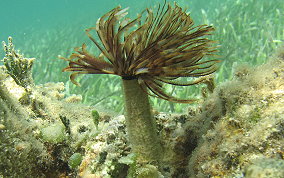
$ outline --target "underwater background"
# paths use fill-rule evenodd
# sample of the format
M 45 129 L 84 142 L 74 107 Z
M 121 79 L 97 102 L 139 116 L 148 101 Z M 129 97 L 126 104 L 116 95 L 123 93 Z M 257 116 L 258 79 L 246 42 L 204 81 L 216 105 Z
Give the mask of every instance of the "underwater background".
M 207 177 L 218 178 L 222 177 L 245 178 L 284 178 L 284 172 L 284 36 L 284 0 L 176 0 L 177 4 L 189 13 L 196 25 L 206 24 L 214 26 L 215 32 L 209 38 L 215 41 L 218 48 L 217 55 L 209 58 L 220 60 L 219 69 L 213 74 L 215 85 L 210 82 L 196 86 L 184 87 L 166 86 L 166 92 L 180 99 L 195 98 L 199 99 L 195 104 L 177 104 L 150 96 L 151 103 L 154 108 L 153 117 L 140 118 L 140 125 L 136 116 L 127 125 L 127 111 L 136 109 L 124 109 L 121 80 L 119 76 L 103 75 L 79 75 L 76 79 L 82 87 L 75 86 L 69 79 L 70 73 L 61 71 L 68 65 L 66 61 L 59 59 L 58 55 L 67 57 L 74 52 L 74 48 L 86 43 L 88 51 L 98 54 L 98 50 L 85 33 L 85 29 L 95 26 L 98 18 L 119 5 L 127 9 L 128 17 L 133 19 L 147 8 L 154 9 L 166 1 L 162 0 L 135 1 L 128 0 L 15 0 L 6 1 L 2 0 L 0 4 L 0 11 L 2 15 L 0 22 L 0 39 L 5 49 L 0 51 L 0 89 L 0 177 L 43 177 L 122 178 L 126 177 L 151 178 L 171 177 L 175 178 L 192 177 L 202 178 Z M 162 154 L 160 165 L 150 162 L 143 163 L 138 160 L 134 147 L 140 144 L 149 152 Z M 157 142 L 145 139 L 145 133 L 149 127 L 154 132 L 148 132 L 149 139 L 158 136 Z M 163 145 L 163 150 L 148 149 L 159 145 Z M 145 107 L 141 105 L 136 113 L 140 114 Z M 126 100 L 125 104 L 134 105 L 130 100 Z M 154 122 L 148 122 L 144 122 L 148 118 L 152 118 Z M 175 1 L 167 0 L 173 7 Z M 130 138 L 140 137 L 142 141 Z M 134 90 L 134 95 L 140 96 Z M 136 128 L 142 126 L 147 129 Z
M 147 7 L 154 7 L 164 1 L 147 0 L 143 1 L 127 0 L 42 0 L 12 0 L 10 1 L 0 1 L 0 7 L 1 17 L 0 40 L 5 42 L 9 36 L 13 36 L 15 46 L 27 57 L 34 57 L 36 60 L 33 69 L 33 77 L 36 84 L 43 84 L 49 82 L 64 82 L 66 87 L 66 96 L 70 96 L 74 94 L 79 94 L 83 96 L 83 103 L 111 110 L 119 113 L 123 113 L 123 100 L 121 94 L 121 89 L 120 78 L 116 76 L 90 75 L 85 75 L 79 76 L 77 80 L 81 85 L 81 87 L 77 87 L 69 81 L 69 74 L 60 72 L 68 64 L 64 61 L 58 59 L 58 55 L 66 57 L 70 55 L 75 47 L 81 46 L 83 42 L 93 51 L 97 50 L 85 34 L 84 30 L 95 25 L 98 18 L 111 9 L 119 5 L 124 8 L 129 7 L 129 17 L 135 17 Z M 182 7 L 187 9 L 196 24 L 204 24 L 213 25 L 216 30 L 212 36 L 212 39 L 216 40 L 219 47 L 218 57 L 222 62 L 218 71 L 215 75 L 216 82 L 220 83 L 232 78 L 232 72 L 236 64 L 245 62 L 251 65 L 258 65 L 264 63 L 267 58 L 284 39 L 284 5 L 283 0 L 179 0 L 175 1 Z M 170 86 L 166 90 L 179 98 L 199 98 L 201 94 L 200 86 L 174 88 Z M 167 112 L 184 112 L 185 104 L 176 104 L 155 98 L 151 98 L 152 104 L 156 110 Z M 0 54 L 1 60 L 4 56 L 4 53 L 1 49 Z

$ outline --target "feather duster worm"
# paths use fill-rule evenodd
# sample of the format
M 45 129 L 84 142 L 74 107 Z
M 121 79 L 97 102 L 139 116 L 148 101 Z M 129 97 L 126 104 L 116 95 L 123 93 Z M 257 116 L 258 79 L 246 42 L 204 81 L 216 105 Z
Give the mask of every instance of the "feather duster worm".
M 188 86 L 197 84 L 203 82 L 204 77 L 216 71 L 216 64 L 219 60 L 202 60 L 204 56 L 213 55 L 217 48 L 212 45 L 213 41 L 204 36 L 210 35 L 214 28 L 206 25 L 195 26 L 191 18 L 182 8 L 177 5 L 171 6 L 170 4 L 164 3 L 163 5 L 159 5 L 156 11 L 147 9 L 134 20 L 130 20 L 126 18 L 127 10 L 120 7 L 116 7 L 98 19 L 96 26 L 86 30 L 86 34 L 99 50 L 102 53 L 98 56 L 89 53 L 86 48 L 86 43 L 80 47 L 75 49 L 76 53 L 74 53 L 68 58 L 61 58 L 69 62 L 69 66 L 62 70 L 73 72 L 70 77 L 71 81 L 75 84 L 79 85 L 74 79 L 79 74 L 110 74 L 117 75 L 122 77 L 124 91 L 126 110 L 126 122 L 129 140 L 133 151 L 137 154 L 139 162 L 157 162 L 161 159 L 162 148 L 158 138 L 155 123 L 151 114 L 149 101 L 147 95 L 153 96 L 170 101 L 177 102 L 189 103 L 194 101 L 194 99 L 181 99 L 171 96 L 165 92 L 163 86 L 167 84 L 181 86 Z M 178 80 L 183 77 L 189 77 L 194 80 L 185 83 Z M 99 42 L 91 35 L 91 31 L 96 31 Z

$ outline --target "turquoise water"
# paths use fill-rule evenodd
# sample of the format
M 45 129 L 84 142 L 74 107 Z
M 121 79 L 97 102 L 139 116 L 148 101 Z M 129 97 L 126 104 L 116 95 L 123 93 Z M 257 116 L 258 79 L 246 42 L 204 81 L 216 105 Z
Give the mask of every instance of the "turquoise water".
M 163 0 L 148 0 L 144 1 L 136 0 L 78 0 L 14 0 L 6 1 L 2 0 L 0 3 L 0 11 L 2 15 L 1 20 L 0 37 L 0 41 L 7 41 L 8 36 L 12 36 L 17 49 L 20 49 L 28 57 L 34 57 L 45 62 L 50 59 L 56 58 L 56 56 L 60 54 L 58 49 L 66 50 L 79 45 L 84 42 L 89 41 L 83 33 L 86 28 L 94 26 L 98 18 L 116 6 L 120 5 L 124 8 L 129 7 L 129 17 L 135 17 L 146 8 L 156 8 L 159 3 L 163 3 Z M 201 9 L 214 9 L 214 4 L 218 5 L 219 0 L 214 0 L 209 3 L 205 0 L 194 0 L 190 1 L 186 0 L 177 0 L 177 4 L 189 10 L 197 23 L 202 21 L 200 14 Z M 56 41 L 55 38 L 60 38 L 71 45 L 65 45 Z M 0 49 L 0 58 L 4 58 L 4 53 Z M 45 46 L 51 50 L 44 49 L 44 53 L 40 54 L 43 51 L 42 46 Z M 65 36 L 56 35 L 60 33 L 65 33 L 67 35 Z M 51 49 L 52 47 L 56 47 L 57 51 Z M 173 0 L 169 0 L 168 2 L 173 2 Z M 76 44 L 72 40 L 76 40 Z
M 61 62 L 56 61 L 58 55 L 62 55 L 66 57 L 70 55 L 73 48 L 79 46 L 83 43 L 89 44 L 89 46 L 93 46 L 90 41 L 84 33 L 84 29 L 95 26 L 97 19 L 116 6 L 120 5 L 124 8 L 129 8 L 128 13 L 129 11 L 128 17 L 134 18 L 146 8 L 157 8 L 158 4 L 164 2 L 164 0 L 149 0 L 145 1 L 121 0 L 62 0 L 13 0 L 9 1 L 0 1 L 0 12 L 2 13 L 0 33 L 0 41 L 7 41 L 8 36 L 12 36 L 14 44 L 26 57 L 34 57 L 37 59 L 35 63 L 34 73 L 42 71 L 39 69 L 51 71 L 50 69 L 47 69 L 47 65 L 52 68 Z M 200 14 L 201 9 L 213 9 L 214 2 L 218 2 L 220 0 L 213 0 L 210 4 L 206 4 L 206 0 L 194 0 L 190 1 L 184 0 L 178 0 L 177 3 L 191 13 L 196 22 L 201 23 L 202 21 Z M 66 74 L 64 79 L 61 78 L 62 75 L 56 67 L 53 71 L 57 70 L 58 74 L 55 76 L 51 76 L 43 78 L 44 76 L 35 75 L 35 81 L 38 83 L 44 83 L 50 81 L 67 81 Z M 4 58 L 4 52 L 0 49 L 0 58 Z M 168 2 L 173 2 L 173 0 L 169 0 Z
M 95 22 L 99 15 L 103 13 L 108 9 L 114 7 L 122 2 L 111 0 L 103 0 L 99 1 L 91 0 L 82 0 L 80 1 L 70 0 L 12 0 L 10 1 L 1 2 L 0 10 L 2 15 L 1 24 L 1 30 L 0 39 L 5 40 L 8 35 L 19 37 L 23 37 L 24 35 L 28 35 L 29 29 L 38 30 L 46 30 L 54 28 L 62 24 L 67 25 L 79 21 L 83 24 L 86 18 L 93 18 Z M 130 3 L 123 3 L 123 5 L 131 5 L 131 0 Z
M 150 7 L 163 1 L 148 0 L 144 1 L 122 0 L 11 0 L 7 1 L 1 0 L 0 4 L 1 20 L 0 39 L 1 41 L 6 40 L 8 36 L 12 36 L 15 38 L 23 38 L 31 33 L 31 32 L 48 30 L 56 28 L 60 28 L 61 25 L 71 25 L 79 22 L 82 26 L 91 21 L 95 22 L 100 16 L 118 5 L 125 7 L 130 7 L 129 14 L 135 15 L 143 10 L 147 7 Z M 207 8 L 204 0 L 202 1 L 198 0 L 192 1 L 179 0 L 178 3 L 186 6 L 193 5 L 192 9 L 194 9 Z

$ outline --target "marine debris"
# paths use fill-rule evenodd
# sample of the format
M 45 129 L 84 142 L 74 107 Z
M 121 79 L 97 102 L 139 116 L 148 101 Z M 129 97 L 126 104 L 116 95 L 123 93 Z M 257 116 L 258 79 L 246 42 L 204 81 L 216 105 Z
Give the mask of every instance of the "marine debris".
M 127 9 L 115 8 L 98 19 L 96 27 L 92 27 L 86 30 L 86 34 L 101 52 L 99 56 L 92 55 L 85 49 L 88 47 L 84 44 L 80 47 L 75 49 L 76 53 L 74 53 L 68 58 L 60 57 L 69 62 L 69 66 L 62 70 L 74 72 L 69 77 L 74 84 L 79 85 L 74 79 L 79 74 L 111 74 L 121 76 L 124 90 L 126 117 L 126 122 L 128 138 L 131 144 L 132 150 L 137 156 L 138 163 L 144 165 L 150 163 L 157 165 L 161 162 L 163 149 L 157 134 L 156 124 L 153 117 L 147 95 L 158 97 L 170 101 L 188 103 L 195 101 L 194 99 L 178 99 L 166 93 L 163 87 L 166 84 L 181 86 L 188 86 L 202 83 L 206 77 L 216 71 L 218 60 L 202 60 L 203 57 L 213 55 L 217 48 L 212 45 L 214 41 L 204 37 L 210 35 L 214 28 L 206 25 L 195 26 L 190 16 L 180 7 L 176 3 L 173 7 L 165 2 L 164 4 L 158 6 L 158 11 L 147 9 L 134 20 L 126 19 Z M 99 44 L 91 34 L 92 30 L 96 31 L 100 40 Z M 192 80 L 185 82 L 177 80 L 189 76 Z

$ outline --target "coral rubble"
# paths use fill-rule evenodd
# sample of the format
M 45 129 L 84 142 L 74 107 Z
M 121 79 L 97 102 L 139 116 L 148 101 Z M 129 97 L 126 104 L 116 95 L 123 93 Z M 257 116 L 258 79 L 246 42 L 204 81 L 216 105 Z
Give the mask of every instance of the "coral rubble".
M 257 170 L 254 168 L 260 164 L 254 162 L 259 159 L 266 160 L 267 164 L 271 158 L 279 162 L 283 162 L 284 124 L 284 107 L 283 103 L 284 99 L 284 50 L 282 49 L 266 64 L 256 67 L 249 67 L 243 64 L 236 68 L 234 73 L 235 77 L 232 81 L 226 82 L 217 87 L 212 96 L 207 99 L 201 109 L 200 113 L 196 115 L 193 121 L 189 120 L 187 129 L 192 131 L 198 137 L 196 147 L 193 152 L 189 157 L 188 170 L 191 177 L 244 177 L 250 175 L 262 174 L 255 171 L 265 171 L 265 167 Z M 284 177 L 283 170 L 280 177 Z M 275 177 L 266 175 L 265 177 Z M 266 168 L 269 168 L 269 163 Z M 264 164 L 259 166 L 265 166 Z

